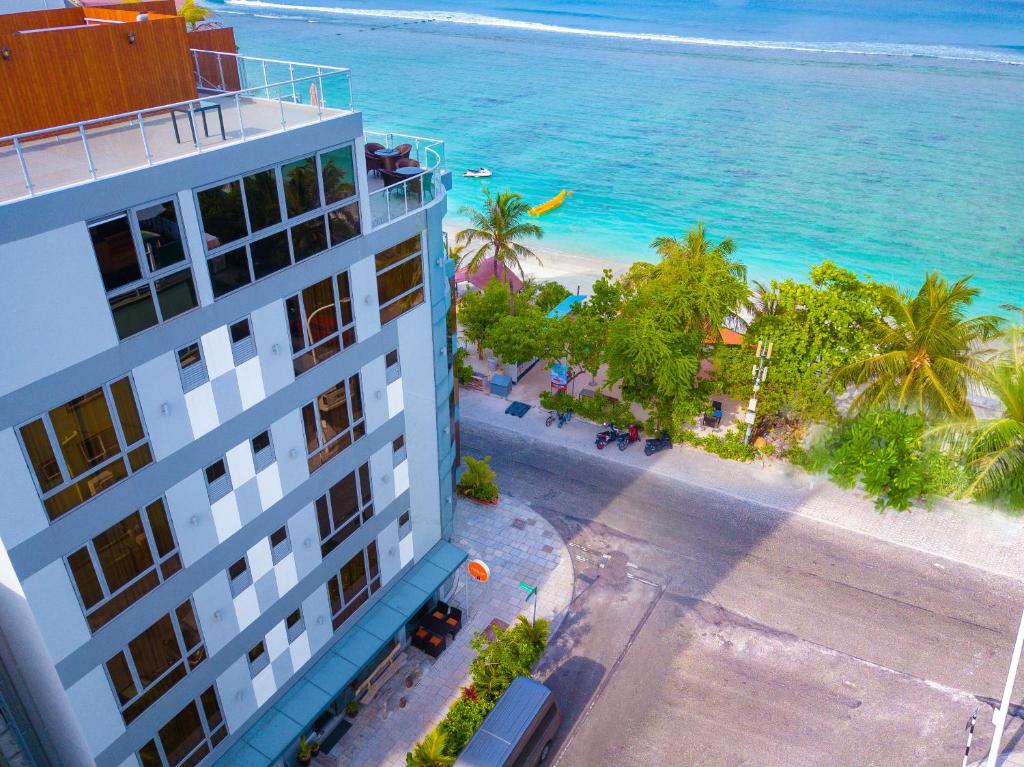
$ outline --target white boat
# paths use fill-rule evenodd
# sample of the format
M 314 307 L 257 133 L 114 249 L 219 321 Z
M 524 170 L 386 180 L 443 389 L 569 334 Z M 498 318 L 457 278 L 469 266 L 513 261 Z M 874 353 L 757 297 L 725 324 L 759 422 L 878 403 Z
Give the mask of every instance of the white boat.
M 492 176 L 492 172 L 487 168 L 480 168 L 476 169 L 467 170 L 463 175 L 470 178 L 486 178 Z

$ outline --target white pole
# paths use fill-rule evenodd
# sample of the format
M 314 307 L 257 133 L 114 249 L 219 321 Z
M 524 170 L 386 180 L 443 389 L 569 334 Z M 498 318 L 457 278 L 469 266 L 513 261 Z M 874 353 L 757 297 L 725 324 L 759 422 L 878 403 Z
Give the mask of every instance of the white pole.
M 1024 611 L 1022 611 L 1021 620 L 1017 635 L 1007 679 L 1005 685 L 1000 708 L 993 712 L 993 721 L 995 728 L 986 767 L 996 767 L 1010 701 L 1014 686 L 1021 654 L 1024 643 Z

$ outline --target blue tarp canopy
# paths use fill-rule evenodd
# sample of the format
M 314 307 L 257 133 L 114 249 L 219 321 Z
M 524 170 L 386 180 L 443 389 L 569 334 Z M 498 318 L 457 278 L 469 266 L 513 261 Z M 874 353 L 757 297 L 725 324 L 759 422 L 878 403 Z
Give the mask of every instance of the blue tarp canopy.
M 412 618 L 445 581 L 467 558 L 466 552 L 450 543 L 441 540 L 402 577 L 388 586 L 385 594 L 354 626 L 343 634 L 313 666 L 296 679 L 287 692 L 246 731 L 241 739 L 218 760 L 217 767 L 269 767 L 302 735 L 308 733 L 314 721 L 357 675 L 363 667 L 379 653 L 408 620 Z
M 568 296 L 564 299 L 547 314 L 547 318 L 560 318 L 570 313 L 575 305 L 584 301 L 588 297 L 584 295 L 574 294 Z

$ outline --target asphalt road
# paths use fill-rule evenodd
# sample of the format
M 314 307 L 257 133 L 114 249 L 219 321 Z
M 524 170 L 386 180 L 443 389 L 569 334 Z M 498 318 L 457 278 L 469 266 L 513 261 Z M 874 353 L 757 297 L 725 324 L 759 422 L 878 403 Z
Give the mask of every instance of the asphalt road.
M 546 516 L 569 542 L 576 568 L 576 598 L 538 673 L 554 689 L 565 714 L 552 763 L 562 767 L 637 765 L 723 767 L 918 765 L 961 765 L 966 737 L 963 726 L 976 708 L 980 715 L 971 758 L 988 752 L 993 701 L 1001 692 L 1024 595 L 1024 584 L 964 565 L 638 471 L 597 452 L 566 449 L 469 419 L 462 423 L 463 452 L 490 455 L 503 492 L 515 495 Z M 1007 741 L 1024 739 L 1019 716 L 1007 725 Z

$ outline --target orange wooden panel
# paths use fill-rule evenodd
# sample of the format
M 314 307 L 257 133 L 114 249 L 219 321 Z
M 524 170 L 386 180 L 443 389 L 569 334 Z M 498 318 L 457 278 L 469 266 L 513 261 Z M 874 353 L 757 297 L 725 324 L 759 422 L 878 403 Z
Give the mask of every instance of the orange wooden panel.
M 9 34 L 22 30 L 35 29 L 45 29 L 56 27 L 79 25 L 83 23 L 83 10 L 79 8 L 68 8 L 64 9 L 45 10 L 16 13 L 0 14 L 0 37 Z
M 10 48 L 10 59 L 0 62 L 0 103 L 15 105 L 13 109 L 0 110 L 0 136 L 61 125 L 191 99 L 197 96 L 183 19 L 177 17 L 119 24 L 100 24 L 35 33 L 0 35 L 0 47 Z M 129 42 L 129 32 L 135 36 L 135 43 Z
M 225 89 L 230 91 L 239 90 L 241 86 L 237 65 L 232 57 L 222 57 L 218 65 L 216 57 L 199 55 L 198 59 L 200 73 L 204 81 L 219 86 L 223 83 Z M 189 48 L 197 50 L 226 52 L 234 54 L 238 51 L 232 27 L 191 31 L 187 33 Z

